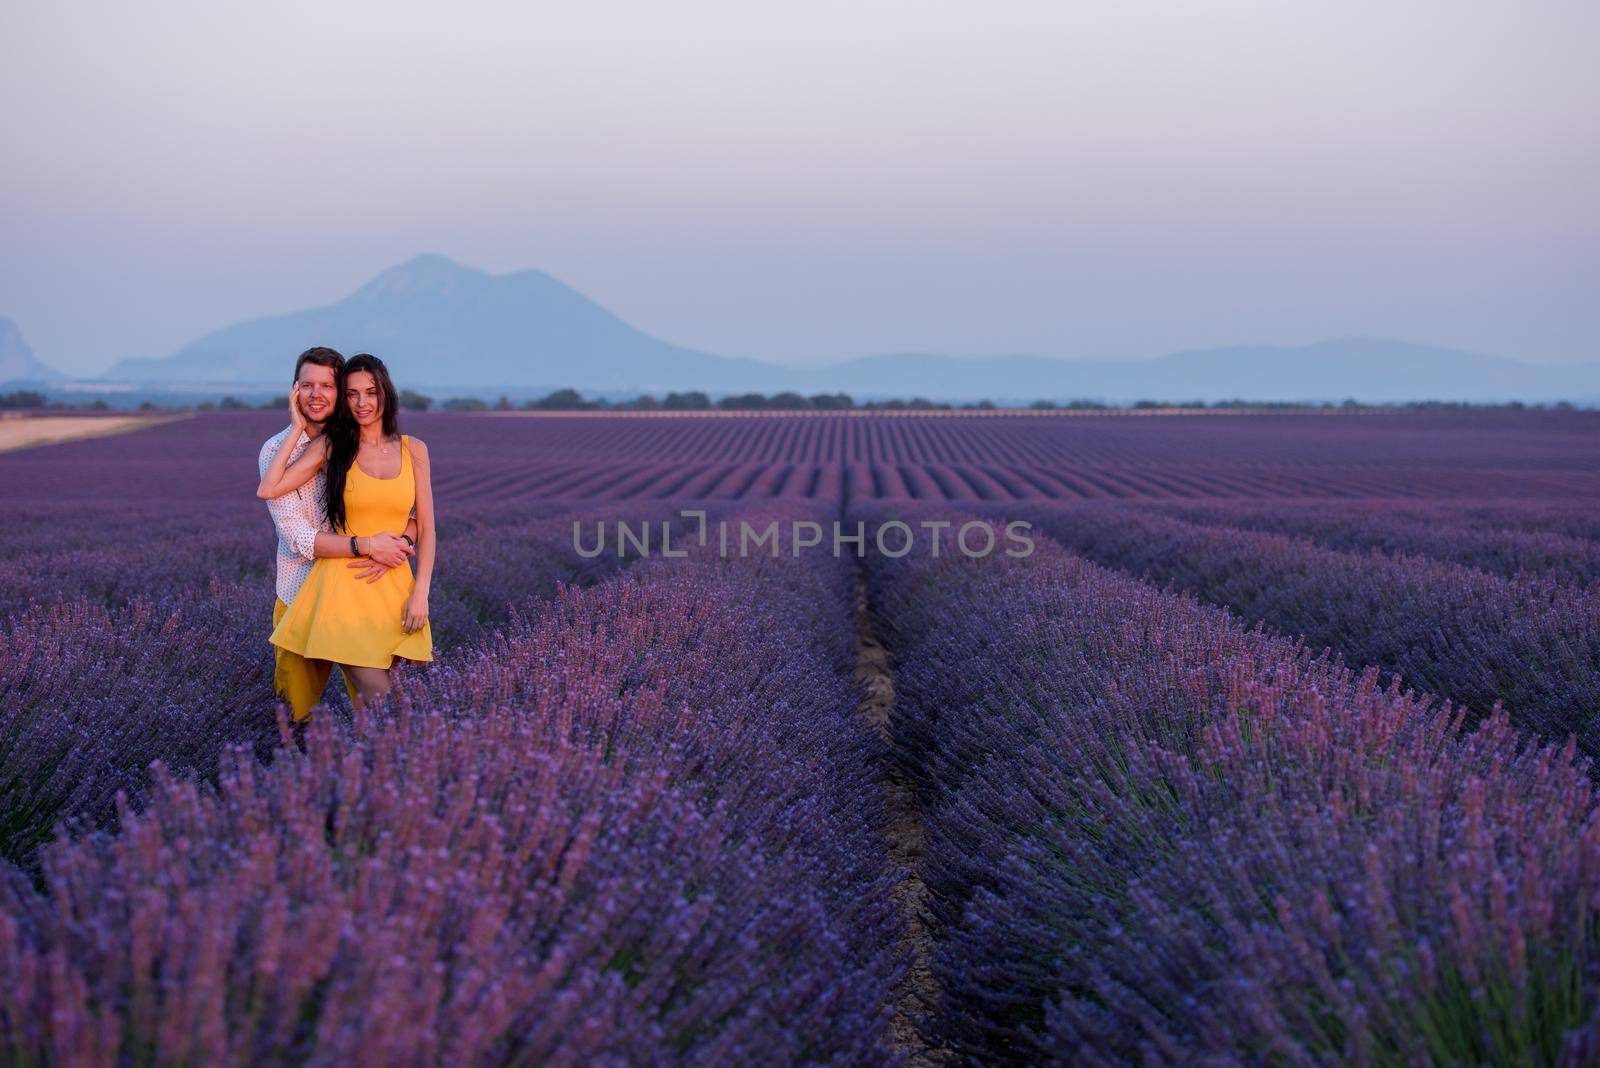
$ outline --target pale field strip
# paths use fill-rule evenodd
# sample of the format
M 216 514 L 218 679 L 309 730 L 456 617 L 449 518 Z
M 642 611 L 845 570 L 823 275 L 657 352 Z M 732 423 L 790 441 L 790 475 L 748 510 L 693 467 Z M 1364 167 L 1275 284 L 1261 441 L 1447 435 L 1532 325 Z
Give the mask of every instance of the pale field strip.
M 997 417 L 1004 416 L 1117 418 L 1122 417 L 1272 415 L 1379 415 L 1403 413 L 1403 408 L 1374 408 L 1344 409 L 1307 406 L 1283 408 L 1199 408 L 1119 409 L 1042 409 L 1020 408 L 968 409 L 731 409 L 636 410 L 620 409 L 565 410 L 489 410 L 466 413 L 479 416 L 524 417 L 725 418 L 815 417 L 833 416 L 944 417 Z
M 0 418 L 0 453 L 75 440 L 119 434 L 190 417 L 189 413 L 153 416 L 29 416 Z

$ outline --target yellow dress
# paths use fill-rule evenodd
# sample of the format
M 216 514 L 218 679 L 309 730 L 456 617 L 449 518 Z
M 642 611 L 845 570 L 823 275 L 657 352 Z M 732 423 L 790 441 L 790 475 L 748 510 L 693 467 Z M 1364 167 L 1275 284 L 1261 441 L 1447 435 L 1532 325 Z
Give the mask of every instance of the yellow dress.
M 271 643 L 309 658 L 356 666 L 389 668 L 395 656 L 415 661 L 431 661 L 433 657 L 430 625 L 408 635 L 402 628 L 404 605 L 416 583 L 410 566 L 394 567 L 374 583 L 360 577 L 347 557 L 317 557 L 304 583 L 271 634 Z M 353 461 L 345 483 L 344 500 L 347 532 L 361 537 L 404 530 L 415 501 L 415 479 L 407 436 L 401 436 L 401 472 L 391 480 L 367 476 Z

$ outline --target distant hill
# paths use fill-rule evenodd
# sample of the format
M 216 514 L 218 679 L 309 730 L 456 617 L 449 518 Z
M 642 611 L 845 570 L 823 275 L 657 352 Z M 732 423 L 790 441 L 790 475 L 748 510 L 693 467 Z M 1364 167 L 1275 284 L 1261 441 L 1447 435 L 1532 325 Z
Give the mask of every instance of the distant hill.
M 541 270 L 495 276 L 428 253 L 385 271 L 349 296 L 331 305 L 246 321 L 208 334 L 166 358 L 123 360 L 98 380 L 176 387 L 205 385 L 283 386 L 298 352 L 314 344 L 381 355 L 401 385 L 433 393 L 574 388 L 615 393 L 699 389 L 710 393 L 843 391 L 862 398 L 896 396 L 961 401 L 985 398 L 1000 402 L 1082 398 L 1116 402 L 1244 399 L 1306 401 L 1506 400 L 1600 402 L 1600 363 L 1534 366 L 1503 357 L 1376 338 L 1344 338 L 1300 346 L 1237 346 L 1180 352 L 1147 361 L 1068 360 L 1022 355 L 975 359 L 916 353 L 861 357 L 818 368 L 798 369 L 747 358 L 726 357 L 676 346 L 647 335 Z
M 24 339 L 18 326 L 9 318 L 0 318 L 0 384 L 48 383 L 64 379 L 64 375 L 36 358 Z
M 1495 401 L 1507 400 L 1592 402 L 1600 399 L 1600 363 L 1534 365 L 1496 356 L 1377 338 L 1344 338 L 1300 346 L 1236 346 L 1186 351 L 1147 361 L 1068 361 L 1029 356 L 965 359 L 922 354 L 865 357 L 832 367 L 829 384 L 850 393 L 906 392 L 909 387 L 926 396 L 996 396 L 1102 399 L 1123 402 L 1145 399 L 1179 402 L 1187 400 L 1336 401 L 1350 397 L 1370 403 L 1418 400 Z
M 205 335 L 165 359 L 125 359 L 103 375 L 104 379 L 144 382 L 287 383 L 295 355 L 314 344 L 329 345 L 348 355 L 366 351 L 379 355 L 402 385 L 446 389 L 577 385 L 593 389 L 671 390 L 683 383 L 726 382 L 729 389 L 754 389 L 771 368 L 756 361 L 726 358 L 675 346 L 642 333 L 573 289 L 537 269 L 497 276 L 427 253 L 383 272 L 351 295 L 331 305 L 243 322 Z

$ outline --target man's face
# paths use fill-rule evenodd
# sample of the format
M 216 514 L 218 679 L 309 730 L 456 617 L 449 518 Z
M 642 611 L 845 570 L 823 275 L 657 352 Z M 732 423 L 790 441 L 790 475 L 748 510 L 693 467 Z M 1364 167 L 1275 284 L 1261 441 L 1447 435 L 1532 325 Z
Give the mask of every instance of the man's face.
M 320 425 L 330 416 L 336 396 L 336 375 L 333 369 L 307 362 L 301 369 L 299 380 L 300 389 L 299 398 L 302 412 L 309 424 Z

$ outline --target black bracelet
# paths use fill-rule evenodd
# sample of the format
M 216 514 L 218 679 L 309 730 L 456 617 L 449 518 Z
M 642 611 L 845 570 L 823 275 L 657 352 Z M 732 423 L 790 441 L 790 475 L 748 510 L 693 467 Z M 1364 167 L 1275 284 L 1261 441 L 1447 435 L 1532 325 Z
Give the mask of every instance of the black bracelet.
M 359 556 L 360 554 L 357 545 L 356 536 L 352 535 L 350 537 L 350 548 L 353 556 Z
M 410 546 L 415 547 L 415 541 L 408 535 L 403 533 L 400 535 Z

